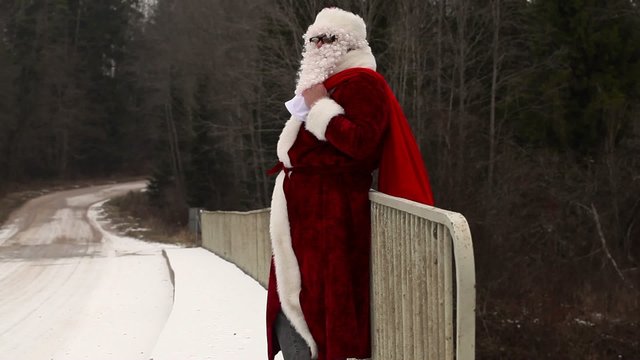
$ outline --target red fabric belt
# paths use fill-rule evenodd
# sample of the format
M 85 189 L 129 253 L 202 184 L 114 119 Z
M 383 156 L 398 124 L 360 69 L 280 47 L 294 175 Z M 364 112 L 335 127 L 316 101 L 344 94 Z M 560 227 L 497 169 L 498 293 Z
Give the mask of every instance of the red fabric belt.
M 285 167 L 283 162 L 278 162 L 276 165 L 267 171 L 267 175 L 271 176 L 276 175 L 281 171 L 284 170 L 286 175 L 288 176 L 290 171 L 291 171 L 291 168 L 289 168 Z
M 347 165 L 332 165 L 310 166 L 296 166 L 288 169 L 282 162 L 278 162 L 274 167 L 267 171 L 268 176 L 277 175 L 280 171 L 284 171 L 287 176 L 293 171 L 297 173 L 319 175 L 343 174 L 348 173 L 352 173 L 371 174 L 371 168 L 363 165 L 353 165 L 355 164 Z

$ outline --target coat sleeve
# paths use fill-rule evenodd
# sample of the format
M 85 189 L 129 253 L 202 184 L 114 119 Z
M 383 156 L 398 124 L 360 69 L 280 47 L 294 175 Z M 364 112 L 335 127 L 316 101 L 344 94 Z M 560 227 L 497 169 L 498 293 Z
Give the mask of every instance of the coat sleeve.
M 388 103 L 384 85 L 379 80 L 371 76 L 361 75 L 343 84 L 336 91 L 336 98 L 339 102 L 331 98 L 320 99 L 311 109 L 306 120 L 306 129 L 312 133 L 319 139 L 330 143 L 342 152 L 357 160 L 361 160 L 370 156 L 378 147 L 388 125 Z

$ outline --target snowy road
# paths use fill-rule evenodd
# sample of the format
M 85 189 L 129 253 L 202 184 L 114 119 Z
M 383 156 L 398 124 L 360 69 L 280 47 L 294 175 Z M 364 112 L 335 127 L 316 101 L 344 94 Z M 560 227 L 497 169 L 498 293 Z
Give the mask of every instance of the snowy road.
M 162 248 L 167 246 L 118 237 L 106 233 L 99 225 L 100 211 L 99 205 L 106 199 L 144 187 L 144 182 L 94 187 L 55 193 L 34 199 L 13 214 L 6 226 L 0 229 L 0 360 L 12 360 L 149 359 L 172 308 L 173 290 L 166 260 L 162 254 Z

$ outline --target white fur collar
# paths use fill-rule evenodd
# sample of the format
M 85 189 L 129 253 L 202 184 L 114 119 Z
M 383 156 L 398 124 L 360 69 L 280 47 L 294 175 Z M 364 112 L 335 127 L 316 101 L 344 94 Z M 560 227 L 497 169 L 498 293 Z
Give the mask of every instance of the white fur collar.
M 376 61 L 374 56 L 372 53 L 371 48 L 368 46 L 366 47 L 350 51 L 345 55 L 343 57 L 338 63 L 332 74 L 334 74 L 347 69 L 355 67 L 362 67 L 371 69 L 375 71 L 376 69 Z

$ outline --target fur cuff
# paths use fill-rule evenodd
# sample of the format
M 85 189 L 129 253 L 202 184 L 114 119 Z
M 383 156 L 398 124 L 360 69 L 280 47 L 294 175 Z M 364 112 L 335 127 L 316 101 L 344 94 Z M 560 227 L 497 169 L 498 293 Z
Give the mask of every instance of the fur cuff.
M 318 138 L 319 140 L 326 141 L 325 133 L 330 120 L 335 116 L 344 114 L 344 109 L 336 102 L 332 99 L 328 98 L 324 98 L 317 101 L 310 110 L 309 114 L 308 114 L 305 127 L 310 132 Z

